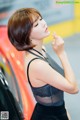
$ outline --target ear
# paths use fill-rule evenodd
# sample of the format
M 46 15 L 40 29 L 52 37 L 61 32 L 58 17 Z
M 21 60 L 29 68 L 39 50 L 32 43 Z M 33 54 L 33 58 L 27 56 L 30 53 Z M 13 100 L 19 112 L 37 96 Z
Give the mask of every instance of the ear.
M 30 36 L 29 39 L 31 44 L 32 43 L 33 44 L 34 39 Z
M 34 39 L 30 39 L 29 37 L 31 45 L 34 47 L 36 46 L 36 43 Z

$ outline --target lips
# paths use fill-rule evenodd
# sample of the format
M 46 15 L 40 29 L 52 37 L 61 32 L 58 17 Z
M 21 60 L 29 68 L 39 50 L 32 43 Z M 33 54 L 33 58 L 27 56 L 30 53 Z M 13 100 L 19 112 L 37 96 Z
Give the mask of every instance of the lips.
M 48 32 L 48 26 L 45 30 L 45 32 Z

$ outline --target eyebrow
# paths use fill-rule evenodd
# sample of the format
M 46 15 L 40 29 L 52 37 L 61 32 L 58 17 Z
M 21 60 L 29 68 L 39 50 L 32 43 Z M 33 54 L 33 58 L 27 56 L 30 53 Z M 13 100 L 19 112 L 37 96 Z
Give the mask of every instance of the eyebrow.
M 34 19 L 33 24 L 37 21 L 40 16 L 37 16 L 35 20 Z

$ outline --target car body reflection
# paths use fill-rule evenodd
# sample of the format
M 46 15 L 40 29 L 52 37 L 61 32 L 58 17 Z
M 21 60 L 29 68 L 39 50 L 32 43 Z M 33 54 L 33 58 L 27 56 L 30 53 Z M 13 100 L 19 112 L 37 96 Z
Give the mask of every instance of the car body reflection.
M 2 71 L 4 75 L 5 76 L 9 86 L 9 89 L 16 100 L 23 114 L 24 118 L 24 120 L 30 120 L 30 117 L 34 108 L 34 103 L 35 105 L 34 100 L 32 94 L 28 85 L 27 78 L 26 80 L 26 75 L 24 69 L 24 52 L 21 52 L 23 53 L 17 51 L 11 44 L 8 39 L 7 34 L 7 27 L 5 26 L 1 26 L 0 29 L 0 68 Z

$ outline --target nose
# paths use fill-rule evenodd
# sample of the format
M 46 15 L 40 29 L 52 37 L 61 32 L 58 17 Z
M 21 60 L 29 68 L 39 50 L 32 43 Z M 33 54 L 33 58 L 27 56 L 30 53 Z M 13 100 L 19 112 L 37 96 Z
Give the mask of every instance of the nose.
M 43 19 L 42 21 L 42 26 L 44 27 L 48 25 L 46 23 Z

